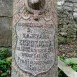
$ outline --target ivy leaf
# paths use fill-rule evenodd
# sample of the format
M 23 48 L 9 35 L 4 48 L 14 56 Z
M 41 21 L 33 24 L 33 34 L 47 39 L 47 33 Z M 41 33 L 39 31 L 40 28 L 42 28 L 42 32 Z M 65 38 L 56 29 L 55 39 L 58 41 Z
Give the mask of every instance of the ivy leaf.
M 76 61 L 72 59 L 67 59 L 63 61 L 65 62 L 65 63 L 69 65 L 72 65 L 77 64 L 77 61 Z
M 1 75 L 2 77 L 7 75 L 7 72 L 3 73 Z

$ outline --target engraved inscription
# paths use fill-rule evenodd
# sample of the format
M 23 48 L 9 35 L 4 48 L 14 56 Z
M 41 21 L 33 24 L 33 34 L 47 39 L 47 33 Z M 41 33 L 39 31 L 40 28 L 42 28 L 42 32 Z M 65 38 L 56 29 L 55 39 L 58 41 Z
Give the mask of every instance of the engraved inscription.
M 16 28 L 17 42 L 15 52 L 15 57 L 16 63 L 20 69 L 26 72 L 33 74 L 34 76 L 41 73 L 46 72 L 50 69 L 51 69 L 51 68 L 54 64 L 55 58 L 54 41 L 55 37 L 54 39 L 55 31 L 54 29 L 51 25 L 50 27 L 46 26 L 38 26 L 38 23 L 37 25 L 32 23 L 31 24 L 27 23 L 17 23 Z

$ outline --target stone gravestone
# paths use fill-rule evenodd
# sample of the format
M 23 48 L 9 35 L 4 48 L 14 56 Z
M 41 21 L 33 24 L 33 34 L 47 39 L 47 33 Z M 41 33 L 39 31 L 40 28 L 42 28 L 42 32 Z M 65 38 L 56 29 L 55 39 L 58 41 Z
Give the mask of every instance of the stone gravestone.
M 13 14 L 13 24 L 12 29 L 13 33 L 12 40 L 12 52 L 13 56 L 12 69 L 12 76 L 10 77 L 57 77 L 57 54 L 56 37 L 56 29 L 57 25 L 56 10 L 56 1 L 54 0 L 14 0 Z

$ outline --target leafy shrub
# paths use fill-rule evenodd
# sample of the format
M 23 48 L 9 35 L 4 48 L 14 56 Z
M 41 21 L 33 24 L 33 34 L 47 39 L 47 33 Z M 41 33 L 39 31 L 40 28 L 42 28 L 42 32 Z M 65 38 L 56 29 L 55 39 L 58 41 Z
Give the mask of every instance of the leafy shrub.
M 8 57 L 9 53 L 8 54 L 9 50 L 8 48 L 2 48 L 2 50 L 0 50 L 0 77 L 10 77 L 11 69 L 11 59 L 12 61 L 11 57 Z
M 0 51 L 0 60 L 7 58 L 9 54 L 9 48 L 2 48 Z
M 72 69 L 76 71 L 77 71 L 77 61 L 66 59 L 68 60 L 64 60 L 64 61 L 67 65 L 71 66 Z

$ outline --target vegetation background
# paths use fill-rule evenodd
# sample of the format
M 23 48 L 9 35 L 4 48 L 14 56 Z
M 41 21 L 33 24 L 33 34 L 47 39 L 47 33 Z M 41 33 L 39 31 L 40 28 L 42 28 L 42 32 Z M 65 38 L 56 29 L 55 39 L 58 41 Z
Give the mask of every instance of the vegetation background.
M 69 61 L 65 61 L 65 59 L 70 58 L 77 58 L 77 0 L 58 0 L 57 3 L 58 20 L 58 47 L 59 53 L 58 55 L 62 61 L 64 61 L 66 64 L 71 66 L 73 70 L 77 71 L 77 62 L 71 61 L 67 60 Z M 0 77 L 10 77 L 11 73 L 11 43 L 12 45 L 11 40 L 12 42 L 11 38 L 12 34 L 11 30 L 12 20 L 12 6 L 13 0 L 0 0 Z M 63 72 L 63 71 L 59 69 L 58 76 L 59 77 L 67 77 Z

